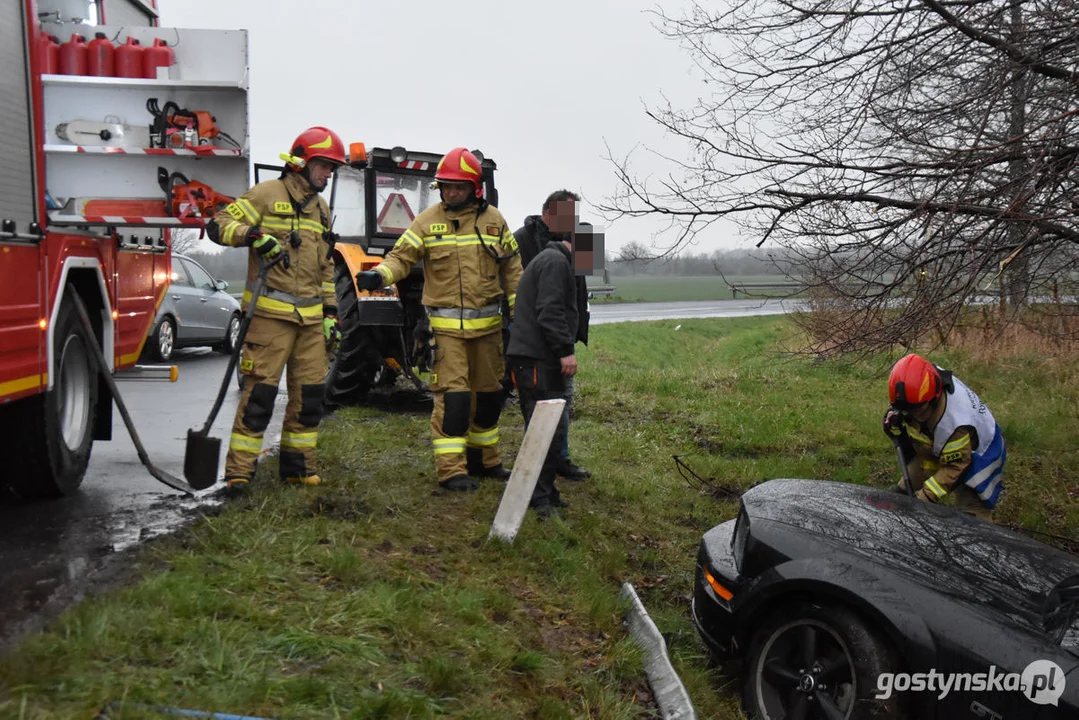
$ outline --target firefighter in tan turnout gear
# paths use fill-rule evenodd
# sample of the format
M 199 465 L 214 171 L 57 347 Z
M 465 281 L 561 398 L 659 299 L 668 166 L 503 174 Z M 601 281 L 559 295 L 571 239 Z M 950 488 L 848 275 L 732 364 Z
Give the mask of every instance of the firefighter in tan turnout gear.
M 326 348 L 340 338 L 333 281 L 332 236 L 326 201 L 320 196 L 335 168 L 345 162 L 344 146 L 337 134 L 323 127 L 312 127 L 298 136 L 289 153 L 281 155 L 287 166 L 280 178 L 259 183 L 217 215 L 207 228 L 209 237 L 222 246 L 251 248 L 243 304 L 246 309 L 261 262 L 268 262 L 285 252 L 288 256 L 269 270 L 244 342 L 241 372 L 246 376 L 242 396 L 234 421 L 224 470 L 230 496 L 244 493 L 252 477 L 261 449 L 263 436 L 271 418 L 281 375 L 287 366 L 288 403 L 280 441 L 279 469 L 281 480 L 292 484 L 319 485 L 314 459 L 323 407 L 323 382 L 327 371 Z
M 512 312 L 522 268 L 516 241 L 501 213 L 484 199 L 481 164 L 473 153 L 458 147 L 441 158 L 435 176 L 443 201 L 419 214 L 378 267 L 356 274 L 357 287 L 370 290 L 396 282 L 407 276 L 413 264 L 423 260 L 424 287 L 422 301 L 426 309 L 435 346 L 431 388 L 435 398 L 431 424 L 437 477 L 442 487 L 461 492 L 478 488 L 475 476 L 507 480 L 510 474 L 500 461 L 498 424 L 503 398 L 501 381 L 504 373 L 501 303 L 504 296 Z

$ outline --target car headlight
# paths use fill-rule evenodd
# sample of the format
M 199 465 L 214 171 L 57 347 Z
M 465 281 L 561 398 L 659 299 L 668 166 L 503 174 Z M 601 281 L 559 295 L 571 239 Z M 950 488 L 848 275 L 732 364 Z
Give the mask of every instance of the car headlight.
M 750 529 L 750 522 L 744 505 L 741 505 L 731 542 L 731 546 L 732 556 L 739 574 L 742 575 L 742 565 Z

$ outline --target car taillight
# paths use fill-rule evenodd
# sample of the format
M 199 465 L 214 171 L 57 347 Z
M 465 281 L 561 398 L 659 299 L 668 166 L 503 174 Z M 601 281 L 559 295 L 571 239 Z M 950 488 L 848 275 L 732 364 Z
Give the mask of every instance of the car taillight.
M 732 538 L 731 546 L 732 556 L 739 574 L 742 574 L 742 564 L 750 529 L 750 522 L 746 511 L 744 505 L 741 505 Z

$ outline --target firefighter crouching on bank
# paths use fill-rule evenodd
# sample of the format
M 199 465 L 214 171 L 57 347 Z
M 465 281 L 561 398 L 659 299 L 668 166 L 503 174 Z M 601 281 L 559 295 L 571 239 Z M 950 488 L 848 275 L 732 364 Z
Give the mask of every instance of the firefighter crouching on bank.
M 951 373 L 938 367 L 916 354 L 909 354 L 895 364 L 889 376 L 889 397 L 891 405 L 883 420 L 884 431 L 902 451 L 916 498 L 937 504 L 954 491 L 957 509 L 989 521 L 1003 491 L 1002 475 L 1007 456 L 1005 443 L 1000 429 L 991 412 L 975 393 Z M 901 481 L 894 489 L 898 492 L 907 493 L 905 482 Z
M 510 473 L 501 463 L 498 426 L 503 396 L 501 381 L 504 373 L 501 303 L 504 296 L 512 313 L 522 269 L 516 241 L 501 213 L 484 199 L 481 164 L 474 154 L 461 147 L 453 149 L 440 160 L 435 177 L 443 201 L 419 214 L 377 268 L 356 274 L 357 288 L 371 290 L 403 280 L 416 262 L 423 260 L 424 285 L 422 302 L 427 312 L 432 336 L 426 341 L 434 342 L 434 360 L 430 387 L 435 399 L 431 425 L 437 477 L 442 488 L 458 491 L 477 490 L 476 476 L 507 480 Z
M 217 215 L 206 227 L 211 240 L 226 247 L 250 247 L 247 282 L 242 302 L 246 310 L 261 263 L 271 261 L 284 252 L 288 256 L 269 270 L 244 342 L 241 372 L 247 377 L 232 429 L 225 469 L 225 479 L 229 495 L 243 494 L 253 476 L 264 433 L 270 421 L 282 371 L 287 367 L 287 405 L 280 442 L 279 471 L 281 480 L 292 484 L 319 485 L 314 456 L 323 409 L 323 382 L 327 372 L 326 347 L 340 339 L 333 276 L 332 246 L 334 238 L 329 229 L 328 205 L 320 195 L 336 167 L 345 163 L 344 145 L 337 134 L 323 127 L 313 127 L 298 135 L 289 153 L 281 156 L 287 165 L 280 178 L 259 183 Z

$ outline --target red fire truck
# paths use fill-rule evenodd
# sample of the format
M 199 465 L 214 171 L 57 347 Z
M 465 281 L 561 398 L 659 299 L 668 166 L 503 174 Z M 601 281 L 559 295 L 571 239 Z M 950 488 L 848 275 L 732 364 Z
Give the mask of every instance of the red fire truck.
M 79 297 L 88 310 L 97 341 L 114 372 L 134 366 L 171 278 L 168 228 L 200 227 L 198 203 L 177 201 L 183 190 L 207 186 L 224 195 L 237 196 L 249 186 L 247 115 L 247 32 L 159 28 L 154 0 L 10 0 L 0 4 L 0 270 L 0 482 L 24 497 L 54 496 L 72 492 L 82 481 L 94 441 L 111 439 L 113 400 L 106 383 L 97 373 L 79 325 L 74 298 Z

